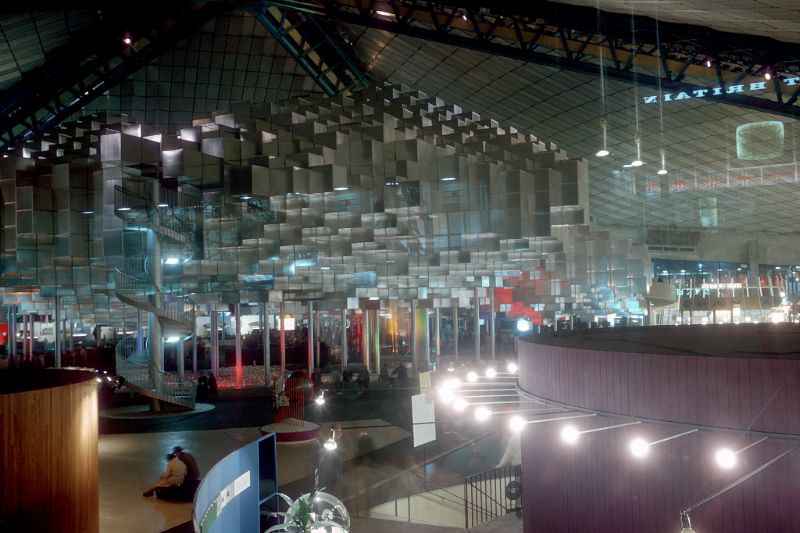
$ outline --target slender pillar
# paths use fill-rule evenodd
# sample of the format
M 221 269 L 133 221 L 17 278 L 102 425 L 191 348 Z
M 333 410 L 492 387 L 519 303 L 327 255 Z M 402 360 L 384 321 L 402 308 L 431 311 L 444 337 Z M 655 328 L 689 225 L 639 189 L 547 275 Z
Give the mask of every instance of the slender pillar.
M 56 368 L 60 368 L 62 366 L 61 353 L 61 342 L 60 299 L 56 294 L 55 300 L 54 321 L 54 333 L 55 337 L 54 354 L 54 364 Z
M 454 357 L 457 362 L 459 355 L 459 331 L 458 312 L 459 310 L 457 301 L 453 308 L 452 319 L 453 328 L 454 332 L 453 334 L 454 336 L 453 340 L 454 344 Z
M 176 344 L 176 354 L 177 370 L 178 378 L 179 382 L 183 382 L 185 373 L 184 343 L 184 338 L 181 334 L 180 340 Z
M 371 341 L 370 328 L 370 311 L 367 309 L 363 309 L 362 318 L 363 316 L 362 341 L 362 361 L 364 366 L 369 373 L 370 370 L 370 345 Z
M 34 348 L 34 325 L 36 321 L 35 317 L 36 317 L 35 313 L 31 313 L 29 319 L 29 327 L 30 331 L 29 338 L 29 359 L 33 360 Z
M 320 345 L 321 344 L 320 337 L 320 310 L 315 308 L 314 315 L 314 327 L 315 349 L 315 368 L 318 369 L 320 368 L 320 360 L 321 356 Z
M 428 318 L 428 310 L 425 308 L 419 308 L 417 300 L 412 300 L 411 318 L 413 337 L 413 357 L 414 371 L 417 372 L 428 370 L 430 365 L 429 321 Z
M 410 318 L 409 322 L 410 328 L 410 339 L 409 346 L 411 350 L 412 360 L 412 372 L 416 375 L 418 371 L 418 356 L 419 354 L 417 348 L 417 301 L 413 298 L 411 301 Z
M 264 360 L 265 385 L 269 385 L 271 381 L 271 364 L 270 341 L 270 334 L 269 330 L 270 328 L 269 303 L 265 302 L 262 307 L 263 326 L 262 329 L 262 348 Z
M 152 377 L 156 390 L 161 390 L 161 374 L 164 368 L 163 335 L 159 318 L 156 313 L 150 312 L 148 318 L 150 345 Z M 157 308 L 161 306 L 162 271 L 160 245 L 159 239 L 154 230 L 150 229 L 147 234 L 148 240 L 148 249 L 150 257 L 151 280 L 155 290 L 152 302 L 153 306 Z M 157 204 L 160 184 L 155 181 L 152 189 L 153 201 Z M 159 216 L 156 209 L 152 225 L 159 225 Z M 152 402 L 155 409 L 157 402 Z
M 480 317 L 480 288 L 476 287 L 474 291 L 474 343 L 475 359 L 479 361 L 481 358 L 481 340 Z
M 143 352 L 144 340 L 143 329 L 141 309 L 137 309 L 137 325 L 136 348 L 136 352 Z
M 198 367 L 198 353 L 197 330 L 197 316 L 196 307 L 197 306 L 193 305 L 192 310 L 192 333 L 191 337 L 192 349 L 192 371 L 194 376 L 197 377 Z
M 343 371 L 348 363 L 348 350 L 347 327 L 347 310 L 344 306 L 341 311 L 341 344 L 342 352 L 341 365 Z
M 28 355 L 28 343 L 27 339 L 28 333 L 28 326 L 29 318 L 28 314 L 23 314 L 22 319 L 23 319 L 22 326 L 22 359 L 27 361 Z
M 11 348 L 9 352 L 13 358 L 17 356 L 17 306 L 12 304 L 10 314 L 10 320 L 11 326 L 8 330 L 8 337 L 11 344 Z
M 163 337 L 161 325 L 158 317 L 153 313 L 148 313 L 149 324 L 148 325 L 150 339 L 151 361 L 151 373 L 155 386 L 159 391 L 161 388 L 161 381 L 160 377 L 164 367 L 163 342 Z
M 9 333 L 9 337 L 11 337 L 11 348 L 10 352 L 12 357 L 16 357 L 17 353 L 17 343 L 16 339 L 17 321 L 17 310 L 16 305 L 11 305 L 11 325 Z
M 309 376 L 315 371 L 314 363 L 315 358 L 314 355 L 315 344 L 314 326 L 313 303 L 314 302 L 310 301 L 307 304 L 307 364 Z
M 212 374 L 216 377 L 218 377 L 219 369 L 219 342 L 218 319 L 218 315 L 216 310 L 212 304 L 208 304 L 208 311 L 210 319 L 210 329 L 211 351 L 210 357 L 211 361 L 211 368 Z
M 372 331 L 373 345 L 372 347 L 374 355 L 375 365 L 373 371 L 379 375 L 381 371 L 381 345 L 380 322 L 380 309 L 374 311 L 374 320 L 372 324 Z
M 241 327 L 241 304 L 237 302 L 234 306 L 235 330 L 235 367 L 236 383 L 237 387 L 242 387 L 242 350 Z
M 286 369 L 286 354 L 285 331 L 285 303 L 280 301 L 279 311 L 280 315 L 279 319 L 280 327 L 280 335 L 279 339 L 280 343 L 280 364 L 281 374 L 282 376 Z
M 435 311 L 435 344 L 436 358 L 437 368 L 441 363 L 441 321 L 440 308 L 436 306 Z
M 494 284 L 492 283 L 489 291 L 489 307 L 490 305 L 489 321 L 490 355 L 493 362 L 496 358 L 496 333 L 495 324 L 496 314 L 495 303 Z

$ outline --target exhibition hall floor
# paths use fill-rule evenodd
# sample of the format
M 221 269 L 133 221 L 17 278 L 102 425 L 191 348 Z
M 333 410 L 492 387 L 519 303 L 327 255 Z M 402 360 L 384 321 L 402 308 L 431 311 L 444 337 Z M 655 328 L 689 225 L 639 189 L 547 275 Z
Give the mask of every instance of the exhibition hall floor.
M 381 498 L 400 498 L 424 489 L 418 485 L 420 478 L 432 486 L 450 486 L 465 473 L 493 467 L 501 450 L 495 436 L 486 436 L 472 445 L 458 444 L 471 442 L 455 431 L 441 436 L 442 447 L 428 451 L 412 448 L 409 427 L 410 408 L 406 393 L 395 390 L 373 390 L 369 399 L 329 404 L 324 411 L 311 412 L 307 415 L 321 426 L 321 434 L 327 436 L 332 425 L 340 426 L 341 438 L 337 453 L 342 462 L 342 477 L 335 493 L 347 501 L 353 518 L 352 532 L 369 531 L 387 532 L 407 530 L 409 523 L 399 517 L 386 520 L 372 511 Z M 145 498 L 141 494 L 157 477 L 165 465 L 164 455 L 175 446 L 181 446 L 195 455 L 202 473 L 230 452 L 259 437 L 259 427 L 272 420 L 267 398 L 218 401 L 215 410 L 190 417 L 130 421 L 102 420 L 100 442 L 100 525 L 103 533 L 159 533 L 172 528 L 187 527 L 191 517 L 191 504 L 160 501 L 153 497 Z M 279 485 L 283 491 L 294 497 L 310 489 L 318 446 L 314 443 L 278 445 Z M 434 532 L 462 529 L 435 527 L 424 514 L 436 513 L 436 509 L 421 509 L 414 513 L 415 529 Z M 418 465 L 440 456 L 438 460 L 423 469 Z M 365 449 L 362 442 L 365 435 L 369 435 L 370 447 Z M 224 427 L 238 422 L 242 426 Z M 442 450 L 457 450 L 442 454 Z

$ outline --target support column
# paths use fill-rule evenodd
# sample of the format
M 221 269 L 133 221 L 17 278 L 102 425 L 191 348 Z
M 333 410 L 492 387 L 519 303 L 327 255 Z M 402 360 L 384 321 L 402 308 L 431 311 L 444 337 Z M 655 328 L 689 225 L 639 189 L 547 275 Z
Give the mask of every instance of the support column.
M 16 305 L 11 305 L 11 325 L 9 333 L 9 337 L 11 337 L 11 348 L 10 352 L 12 357 L 16 358 L 17 352 L 16 329 L 17 331 L 17 309 Z
M 436 360 L 437 368 L 441 363 L 441 319 L 440 308 L 436 307 L 434 312 L 435 314 L 435 342 Z
M 162 390 L 161 376 L 164 368 L 163 335 L 159 318 L 156 313 L 150 312 L 148 314 L 151 360 L 151 374 L 156 390 Z M 148 249 L 150 257 L 151 279 L 155 292 L 152 301 L 152 305 L 157 308 L 161 305 L 162 271 L 160 244 L 158 237 L 154 230 L 150 229 L 147 234 L 148 240 Z M 152 189 L 153 201 L 157 204 L 160 184 L 155 181 Z M 154 226 L 159 224 L 159 216 L 156 209 L 153 220 Z M 157 401 L 153 401 L 153 406 L 156 411 Z
M 60 310 L 60 299 L 56 294 L 55 299 L 54 322 L 54 333 L 55 337 L 54 354 L 54 366 L 59 369 L 62 365 L 61 350 L 61 333 Z
M 184 337 L 181 335 L 179 340 L 176 345 L 176 359 L 177 367 L 178 381 L 182 383 L 184 380 L 185 370 L 184 347 Z
M 29 358 L 33 361 L 34 347 L 34 325 L 36 321 L 36 313 L 31 313 L 29 326 L 30 328 L 29 343 Z
M 243 372 L 242 365 L 242 350 L 241 327 L 241 304 L 237 302 L 234 306 L 235 328 L 235 367 L 236 385 L 239 389 L 242 385 Z
M 496 335 L 495 322 L 496 316 L 494 287 L 494 283 L 492 283 L 489 289 L 489 304 L 490 308 L 489 319 L 490 353 L 491 360 L 494 361 L 496 358 Z
M 211 351 L 210 357 L 211 361 L 211 372 L 217 379 L 219 371 L 219 343 L 218 320 L 218 315 L 216 310 L 212 304 L 208 304 L 208 311 L 210 319 L 210 329 Z
M 161 374 L 164 368 L 163 337 L 161 325 L 158 316 L 153 313 L 148 313 L 149 317 L 149 329 L 151 359 L 150 363 L 151 369 L 151 375 L 156 389 L 161 391 Z
M 136 349 L 137 352 L 143 352 L 144 341 L 143 328 L 142 322 L 141 309 L 137 309 L 137 326 Z
M 363 319 L 362 338 L 362 362 L 367 371 L 370 372 L 370 345 L 371 341 L 370 328 L 370 311 L 365 308 L 362 315 Z
M 453 308 L 452 319 L 453 328 L 454 332 L 454 355 L 455 361 L 458 361 L 459 355 L 459 333 L 458 312 L 459 310 L 457 300 Z
M 410 339 L 409 346 L 411 350 L 412 360 L 412 372 L 416 375 L 418 371 L 418 361 L 417 338 L 417 322 L 416 318 L 417 312 L 417 300 L 411 300 L 410 318 L 409 322 L 410 326 Z
M 380 316 L 380 309 L 374 311 L 374 319 L 372 329 L 373 345 L 372 347 L 375 361 L 374 372 L 380 375 L 381 369 L 381 355 Z
M 265 302 L 262 307 L 261 313 L 263 318 L 262 337 L 262 350 L 264 359 L 265 385 L 269 385 L 271 381 L 271 362 L 269 324 L 269 303 Z
M 315 358 L 314 354 L 315 346 L 314 325 L 313 306 L 313 302 L 310 300 L 307 304 L 307 364 L 309 376 L 314 372 L 315 368 L 314 364 Z
M 198 353 L 197 330 L 197 316 L 196 307 L 197 306 L 193 305 L 192 310 L 192 333 L 191 337 L 192 347 L 192 372 L 196 379 L 198 370 Z
M 341 367 L 343 371 L 348 363 L 348 352 L 347 329 L 347 310 L 344 306 L 341 311 L 341 346 L 342 350 Z
M 279 310 L 280 316 L 279 318 L 280 322 L 280 364 L 281 374 L 282 376 L 286 369 L 286 355 L 285 332 L 285 302 L 280 302 Z
M 474 348 L 476 361 L 481 360 L 481 342 L 480 319 L 480 288 L 476 287 L 474 291 Z
M 314 315 L 314 327 L 315 349 L 315 368 L 318 369 L 320 368 L 321 351 L 320 348 L 320 310 L 315 308 Z
M 419 308 L 417 300 L 412 300 L 411 305 L 411 320 L 413 336 L 412 348 L 414 372 L 417 373 L 421 371 L 428 370 L 430 364 L 428 324 L 428 310 L 424 308 Z
M 28 320 L 29 318 L 27 314 L 23 314 L 22 317 L 22 359 L 27 361 L 27 351 L 28 345 L 27 341 L 28 329 Z

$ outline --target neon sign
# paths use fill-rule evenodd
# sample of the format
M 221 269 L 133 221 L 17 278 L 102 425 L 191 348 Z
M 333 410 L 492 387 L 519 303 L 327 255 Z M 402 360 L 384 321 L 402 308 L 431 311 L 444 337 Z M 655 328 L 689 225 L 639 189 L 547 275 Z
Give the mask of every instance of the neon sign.
M 749 92 L 757 92 L 767 90 L 768 81 L 758 81 L 747 84 L 735 84 L 724 87 L 718 87 L 697 89 L 686 91 L 682 91 L 675 93 L 663 93 L 663 102 L 677 101 L 695 99 L 699 99 L 707 97 L 720 96 L 736 94 L 744 94 L 746 89 Z M 796 86 L 800 85 L 800 77 L 792 77 L 781 80 L 784 86 Z M 659 102 L 659 95 L 649 95 L 641 97 L 644 104 L 654 104 Z M 779 83 L 776 79 L 775 83 Z

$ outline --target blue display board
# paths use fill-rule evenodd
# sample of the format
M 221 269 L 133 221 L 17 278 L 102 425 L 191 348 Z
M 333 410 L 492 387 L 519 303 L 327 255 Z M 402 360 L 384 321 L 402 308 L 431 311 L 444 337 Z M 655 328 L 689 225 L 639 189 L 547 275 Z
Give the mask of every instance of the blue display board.
M 219 533 L 235 531 L 242 533 L 261 533 L 261 508 L 265 501 L 268 508 L 274 497 L 277 487 L 276 441 L 274 434 L 269 434 L 231 453 L 214 465 L 203 479 L 196 493 L 192 516 L 195 531 L 199 533 Z

